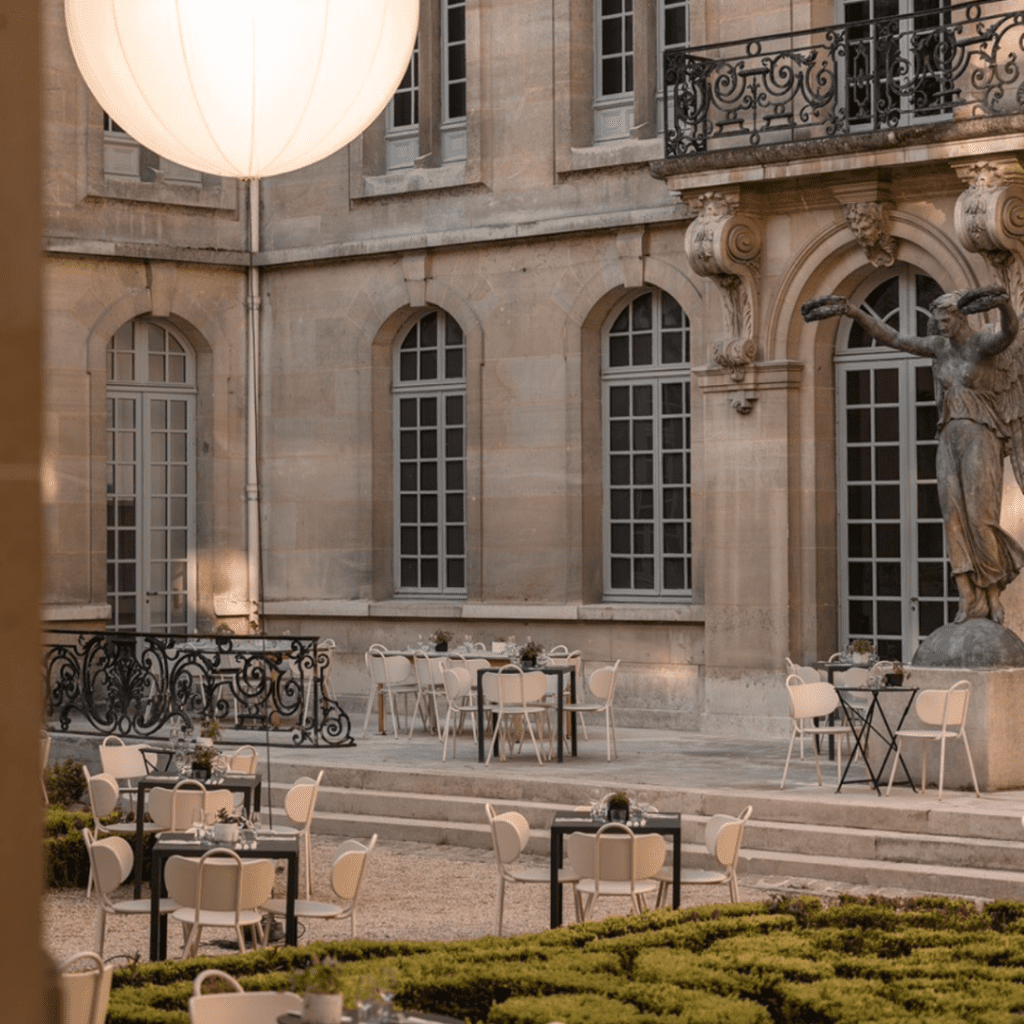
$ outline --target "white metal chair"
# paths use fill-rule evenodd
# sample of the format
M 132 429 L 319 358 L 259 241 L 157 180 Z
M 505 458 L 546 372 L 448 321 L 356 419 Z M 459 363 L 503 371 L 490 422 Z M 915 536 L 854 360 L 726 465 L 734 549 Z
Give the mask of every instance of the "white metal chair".
M 574 670 L 577 692 L 581 696 L 585 691 L 585 683 L 582 652 L 578 650 L 569 651 L 565 645 L 557 645 L 548 651 L 546 664 L 554 666 L 572 666 Z M 548 676 L 547 700 L 555 707 L 556 701 L 556 688 L 559 684 L 556 676 Z M 581 717 L 579 721 L 582 728 L 584 739 L 588 738 L 585 720 Z M 570 720 L 567 712 L 563 726 L 567 734 Z
M 192 827 L 197 820 L 197 811 L 201 812 L 202 820 L 207 823 L 213 822 L 221 810 L 232 813 L 234 806 L 234 794 L 225 789 L 208 790 L 199 780 L 182 779 L 173 788 L 155 787 L 148 794 L 147 805 L 157 831 L 181 831 Z
M 440 735 L 439 697 L 444 695 L 445 687 L 442 674 L 447 665 L 447 658 L 429 657 L 425 652 L 416 652 L 413 657 L 414 673 L 418 688 L 417 701 L 410 718 L 410 727 L 409 734 L 411 738 L 414 729 L 417 713 L 421 716 L 426 729 L 431 730 Z
M 171 913 L 172 919 L 180 922 L 186 929 L 182 958 L 197 954 L 203 928 L 225 928 L 235 931 L 240 951 L 246 951 L 244 928 L 251 927 L 255 934 L 257 947 L 264 944 L 261 907 L 269 900 L 274 886 L 275 869 L 273 861 L 262 859 L 242 859 L 235 851 L 225 848 L 213 848 L 197 859 L 178 856 L 171 856 L 165 865 L 164 878 L 169 896 L 179 905 Z
M 134 857 L 131 845 L 120 836 L 112 836 L 102 839 L 95 838 L 92 831 L 85 827 L 82 832 L 90 862 L 90 875 L 96 882 L 97 913 L 95 945 L 101 956 L 104 948 L 107 916 L 112 914 L 135 915 L 150 915 L 151 903 L 149 898 L 139 899 L 113 900 L 110 895 L 127 880 L 134 867 Z M 172 899 L 162 898 L 159 904 L 160 914 L 167 914 L 176 909 L 178 905 Z
M 657 896 L 660 884 L 657 876 L 664 864 L 667 846 L 663 836 L 657 833 L 635 834 L 626 824 L 610 823 L 601 827 L 596 834 L 577 832 L 566 835 L 566 850 L 569 869 L 581 877 L 576 886 L 581 900 L 580 920 L 586 921 L 597 899 L 606 896 L 628 897 L 636 913 L 646 910 L 646 896 Z
M 550 870 L 548 866 L 528 866 L 516 863 L 522 854 L 530 836 L 529 823 L 521 813 L 514 811 L 497 814 L 491 804 L 487 802 L 485 809 L 490 824 L 498 874 L 498 895 L 496 915 L 496 933 L 500 938 L 503 928 L 503 914 L 506 883 L 534 883 L 546 885 L 550 883 Z M 581 920 L 581 909 L 579 896 L 574 887 L 579 877 L 568 868 L 560 866 L 558 874 L 560 883 L 573 885 L 573 895 L 577 921 Z
M 233 773 L 252 775 L 258 771 L 259 753 L 252 745 L 244 745 L 225 755 L 229 771 Z
M 150 761 L 140 745 L 128 745 L 119 737 L 111 735 L 104 738 L 99 748 L 100 759 L 103 773 L 111 775 L 116 779 L 121 790 L 132 800 L 138 780 L 151 772 L 154 766 Z
M 512 745 L 516 738 L 511 732 L 513 724 L 521 721 L 533 744 L 538 762 L 543 765 L 543 758 L 538 740 L 538 731 L 543 735 L 542 719 L 548 715 L 549 707 L 544 701 L 547 683 L 545 675 L 540 672 L 525 672 L 517 666 L 510 665 L 484 675 L 483 686 L 485 697 L 496 706 L 497 716 L 494 727 L 495 742 L 488 745 L 486 764 L 490 763 L 495 744 L 501 746 L 501 761 L 506 760 L 506 745 L 502 740 L 509 739 L 508 747 Z M 539 723 L 536 730 L 534 724 L 535 720 Z
M 113 966 L 104 964 L 101 954 L 91 951 L 75 953 L 60 966 L 59 982 L 61 1009 L 61 1024 L 104 1024 L 110 995 Z M 83 962 L 90 964 L 83 967 Z
M 852 735 L 851 727 L 847 722 L 827 724 L 827 720 L 840 705 L 839 697 L 833 686 L 825 681 L 806 683 L 797 675 L 789 675 L 786 680 L 791 716 L 791 735 L 784 771 L 780 788 L 784 789 L 795 741 L 799 738 L 802 746 L 805 738 L 834 736 L 840 740 L 840 750 L 836 752 L 837 784 L 841 780 L 843 763 L 841 745 L 843 739 L 849 740 Z M 812 742 L 818 784 L 822 786 L 822 781 L 817 744 Z M 825 719 L 826 724 L 815 724 L 815 719 Z
M 449 735 L 452 739 L 453 759 L 456 755 L 457 745 L 457 737 L 464 716 L 469 715 L 475 740 L 477 727 L 476 720 L 477 707 L 475 682 L 463 667 L 455 665 L 450 665 L 442 670 L 442 680 L 444 685 L 447 708 L 442 735 L 443 747 L 441 760 L 446 760 Z
M 190 1024 L 276 1024 L 280 1017 L 287 1014 L 301 1016 L 303 1009 L 303 999 L 299 994 L 292 992 L 258 991 L 245 992 L 235 978 L 218 969 L 206 969 L 196 976 L 193 985 L 193 993 L 189 1000 Z M 221 991 L 204 994 L 202 990 L 204 983 L 212 978 L 229 987 L 230 991 Z
M 379 695 L 385 696 L 395 738 L 399 738 L 399 732 L 395 698 L 399 696 L 406 701 L 410 698 L 418 700 L 419 688 L 412 671 L 412 664 L 404 655 L 389 655 L 370 649 L 365 656 L 367 670 L 370 680 L 370 688 L 361 736 L 366 737 L 372 711 Z
M 938 742 L 940 746 L 940 758 L 938 792 L 939 800 L 943 799 L 944 774 L 947 742 L 960 740 L 963 744 L 976 796 L 981 797 L 966 733 L 966 723 L 969 706 L 971 685 L 968 680 L 960 680 L 947 690 L 935 689 L 925 689 L 918 692 L 915 699 L 915 712 L 925 726 L 938 726 L 934 729 L 918 728 L 899 729 L 896 734 L 897 742 L 886 792 L 890 794 L 904 739 L 922 740 L 921 785 L 922 794 L 926 789 L 926 771 L 927 749 L 929 742 Z
M 343 903 L 339 904 L 296 899 L 294 912 L 297 917 L 348 920 L 350 925 L 350 936 L 355 939 L 357 927 L 356 911 L 369 856 L 375 847 L 377 838 L 375 833 L 367 844 L 354 840 L 347 840 L 339 846 L 330 871 L 330 882 L 332 889 Z M 285 915 L 287 901 L 282 898 L 273 898 L 262 905 L 272 918 Z
M 585 685 L 594 699 L 563 704 L 565 710 L 570 713 L 583 715 L 588 713 L 603 714 L 605 718 L 607 760 L 611 761 L 613 748 L 616 760 L 618 756 L 613 704 L 620 661 L 616 661 L 614 665 L 600 668 L 594 671 Z
M 121 793 L 115 778 L 105 773 L 94 775 L 83 765 L 82 769 L 86 784 L 86 790 L 93 819 L 94 835 L 98 838 L 108 835 L 114 835 L 134 838 L 137 832 L 137 822 L 119 821 L 105 824 L 102 820 L 117 810 L 121 800 Z M 143 834 L 153 833 L 161 831 L 160 826 L 152 822 L 143 822 Z M 87 897 L 92 892 L 93 874 L 90 870 L 86 893 Z
M 736 871 L 745 825 L 752 813 L 752 806 L 747 806 L 740 816 L 716 815 L 709 819 L 705 829 L 705 843 L 709 853 L 721 870 L 683 869 L 680 874 L 680 884 L 688 885 L 728 884 L 731 902 L 739 902 L 738 885 Z M 667 903 L 672 888 L 672 871 L 670 867 L 663 867 L 657 876 L 660 882 L 658 907 Z
M 308 901 L 311 896 L 311 849 L 310 830 L 315 810 L 320 785 L 325 771 L 321 770 L 316 778 L 301 777 L 294 782 L 284 798 L 284 810 L 292 825 L 275 825 L 275 832 L 286 835 L 296 835 L 301 837 L 304 845 L 304 857 L 299 859 L 305 864 L 305 897 Z

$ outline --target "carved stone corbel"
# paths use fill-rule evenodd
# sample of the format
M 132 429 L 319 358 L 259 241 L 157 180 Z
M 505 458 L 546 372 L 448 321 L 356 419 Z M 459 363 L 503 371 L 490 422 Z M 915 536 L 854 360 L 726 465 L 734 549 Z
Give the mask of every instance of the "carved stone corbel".
M 967 250 L 982 255 L 1001 286 L 1006 289 L 1016 309 L 1024 308 L 1024 169 L 1015 157 L 995 158 L 978 161 L 957 161 L 952 166 L 960 178 L 969 184 L 957 201 L 955 211 L 955 228 L 958 240 Z
M 897 240 L 891 236 L 889 221 L 889 212 L 892 206 L 888 188 L 884 183 L 873 180 L 852 185 L 833 187 L 832 192 L 841 205 L 847 224 L 872 265 L 876 267 L 892 267 L 897 258 Z
M 758 356 L 755 330 L 757 322 L 760 257 L 763 241 L 761 225 L 753 216 L 740 212 L 738 191 L 730 193 L 718 191 L 701 194 L 688 203 L 698 213 L 684 237 L 684 247 L 692 267 L 700 275 L 712 278 L 720 288 L 728 336 L 714 344 L 712 358 L 717 364 L 728 369 L 734 381 L 743 381 L 747 366 Z

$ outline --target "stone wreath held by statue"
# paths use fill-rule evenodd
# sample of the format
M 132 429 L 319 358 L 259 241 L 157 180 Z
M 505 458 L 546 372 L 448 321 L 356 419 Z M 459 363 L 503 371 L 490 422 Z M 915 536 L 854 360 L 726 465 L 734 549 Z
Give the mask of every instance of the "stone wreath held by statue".
M 960 597 L 957 622 L 987 617 L 1001 624 L 1004 617 L 1001 594 L 1024 567 L 1024 548 L 999 527 L 1004 457 L 1009 455 L 1018 485 L 1024 491 L 1024 343 L 1020 332 L 1024 319 L 1015 312 L 1005 291 L 993 286 L 943 294 L 931 303 L 926 337 L 903 335 L 861 309 L 853 308 L 843 296 L 831 295 L 806 302 L 800 311 L 807 322 L 844 314 L 854 319 L 880 344 L 932 359 L 939 419 L 936 474 L 950 564 Z M 973 331 L 966 316 L 996 309 L 999 324 Z

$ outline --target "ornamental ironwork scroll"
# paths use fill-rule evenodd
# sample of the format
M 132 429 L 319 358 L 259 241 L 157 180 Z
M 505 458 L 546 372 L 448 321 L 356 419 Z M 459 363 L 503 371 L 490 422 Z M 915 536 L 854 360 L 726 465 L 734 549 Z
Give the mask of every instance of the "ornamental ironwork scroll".
M 349 716 L 328 687 L 331 653 L 328 645 L 314 637 L 171 636 L 162 634 L 48 631 L 44 639 L 44 680 L 47 719 L 61 730 L 149 738 L 175 722 L 187 728 L 211 717 L 230 727 L 268 729 L 278 744 L 353 746 Z
M 719 149 L 828 138 L 939 121 L 1020 113 L 1024 108 L 1024 13 L 998 0 L 940 6 L 927 12 L 853 22 L 810 30 L 666 51 L 664 57 L 665 156 L 672 159 Z

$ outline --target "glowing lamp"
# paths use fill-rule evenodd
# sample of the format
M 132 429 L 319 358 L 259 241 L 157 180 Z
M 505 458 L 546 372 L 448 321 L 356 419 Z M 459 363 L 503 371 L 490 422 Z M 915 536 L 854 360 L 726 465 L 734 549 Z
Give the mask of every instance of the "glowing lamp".
M 419 0 L 65 0 L 66 23 L 73 53 L 87 85 L 110 117 L 142 145 L 178 164 L 212 174 L 241 178 L 258 178 L 287 172 L 323 159 L 355 138 L 380 114 L 403 77 L 416 40 Z

